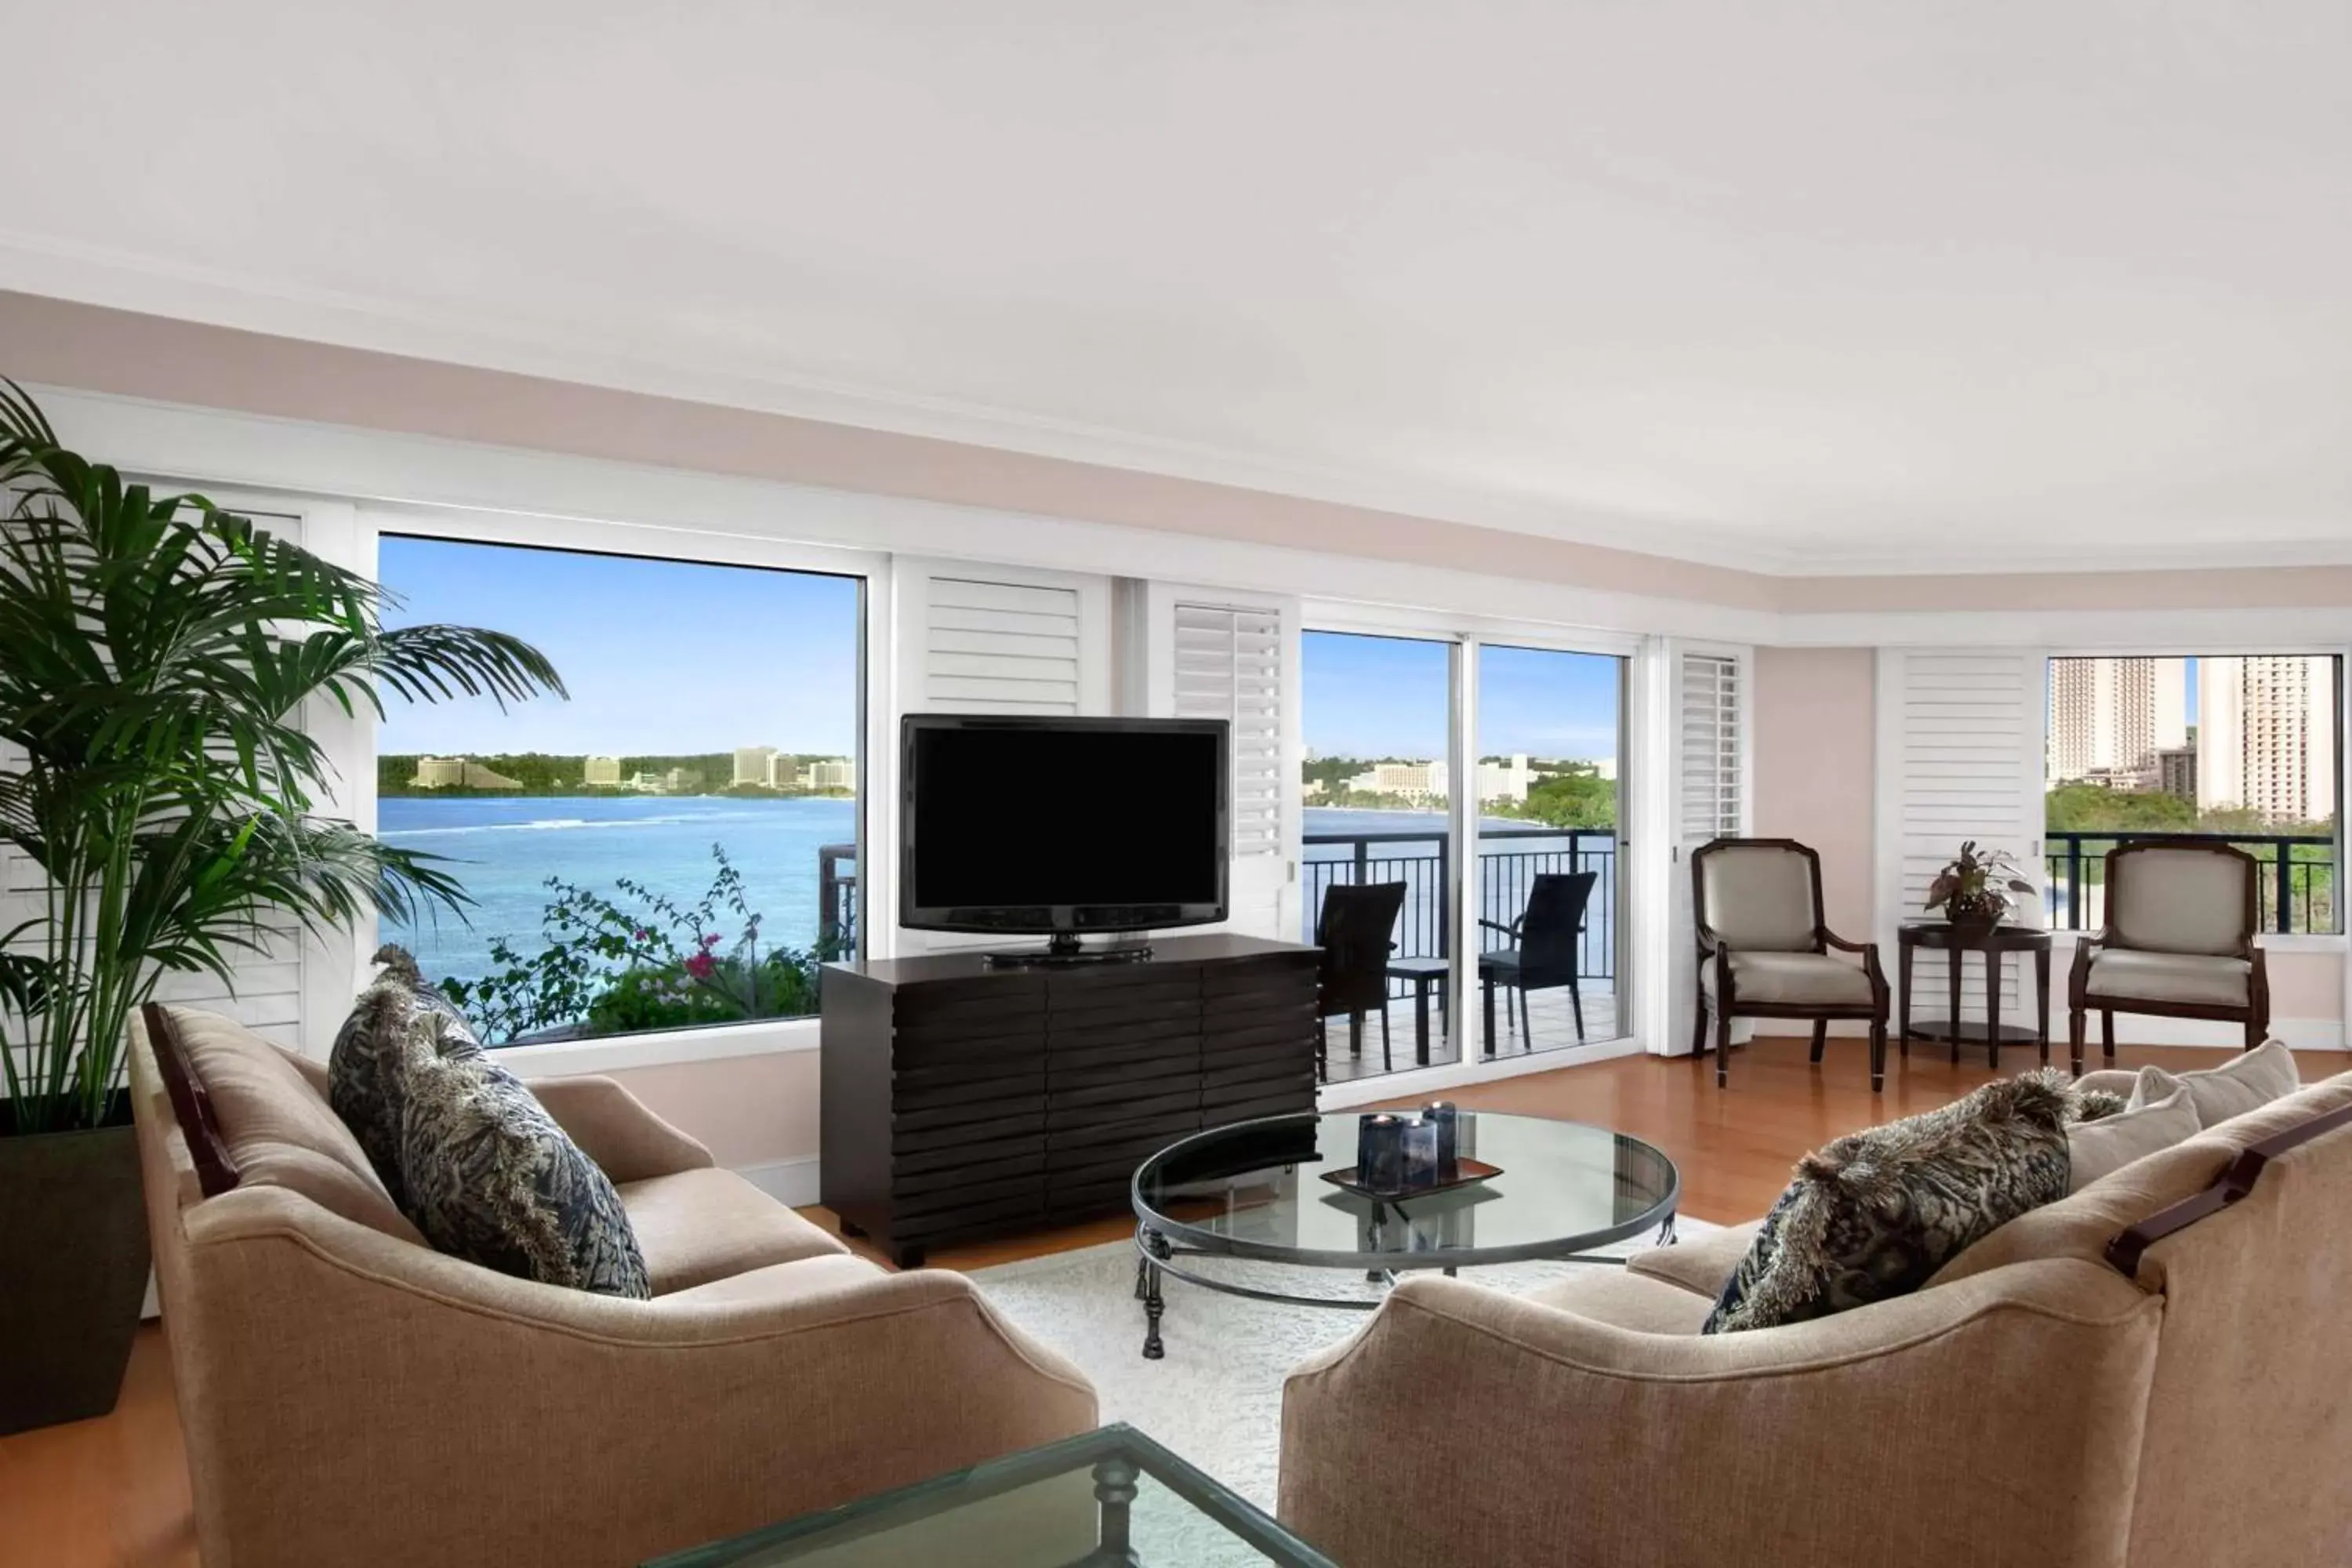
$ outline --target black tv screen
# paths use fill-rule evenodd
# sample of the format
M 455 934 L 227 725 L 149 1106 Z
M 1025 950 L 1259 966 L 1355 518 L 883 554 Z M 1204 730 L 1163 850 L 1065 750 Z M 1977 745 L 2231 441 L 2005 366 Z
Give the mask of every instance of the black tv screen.
M 919 929 L 1038 932 L 1138 930 L 1216 921 L 1226 917 L 1228 727 L 1223 721 L 1026 719 L 912 714 L 903 721 L 901 921 Z

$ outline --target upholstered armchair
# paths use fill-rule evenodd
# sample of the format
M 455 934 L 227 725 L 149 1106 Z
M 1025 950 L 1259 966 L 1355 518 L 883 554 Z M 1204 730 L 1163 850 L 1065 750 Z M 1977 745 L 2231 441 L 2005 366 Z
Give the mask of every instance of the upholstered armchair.
M 1818 1065 L 1824 1056 L 1828 1021 L 1834 1018 L 1868 1022 L 1872 1090 L 1883 1089 L 1890 994 L 1874 943 L 1845 941 L 1828 930 L 1823 922 L 1818 852 L 1794 840 L 1777 838 L 1717 838 L 1695 852 L 1691 860 L 1698 958 L 1694 1057 L 1705 1056 L 1712 1017 L 1718 1088 L 1727 1085 L 1731 1024 L 1734 1017 L 1803 1019 L 1811 1021 L 1811 1059 Z M 1859 965 L 1835 955 L 1832 951 L 1859 955 Z
M 2122 1013 L 2238 1022 L 2243 1027 L 2243 1047 L 2249 1049 L 2264 1040 L 2270 1020 L 2264 952 L 2253 942 L 2259 921 L 2259 866 L 2252 856 L 2228 844 L 2200 838 L 2168 838 L 2121 844 L 2105 857 L 2105 929 L 2077 943 L 2069 983 L 2070 1041 L 2073 1070 L 2083 1072 L 2087 1013 L 2095 1009 L 2101 1016 L 2105 1058 L 2115 1056 L 2115 1014 Z

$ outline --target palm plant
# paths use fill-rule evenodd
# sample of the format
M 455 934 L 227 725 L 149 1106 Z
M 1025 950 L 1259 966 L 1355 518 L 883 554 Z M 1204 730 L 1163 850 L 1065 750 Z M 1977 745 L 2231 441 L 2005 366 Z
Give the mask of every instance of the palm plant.
M 102 1125 L 121 1077 L 126 1021 L 169 972 L 209 972 L 232 984 L 236 962 L 262 952 L 289 921 L 317 933 L 350 923 L 371 908 L 399 918 L 469 900 L 436 858 L 384 845 L 350 824 L 314 813 L 333 775 L 328 755 L 301 725 L 306 703 L 381 715 L 385 692 L 419 702 L 487 694 L 500 704 L 564 689 L 540 651 L 508 635 L 454 626 L 381 628 L 376 585 L 194 495 L 159 495 L 62 447 L 36 404 L 11 382 L 0 386 L 0 847 L 29 859 L 42 882 L 38 910 L 0 935 L 0 1059 L 18 1134 Z

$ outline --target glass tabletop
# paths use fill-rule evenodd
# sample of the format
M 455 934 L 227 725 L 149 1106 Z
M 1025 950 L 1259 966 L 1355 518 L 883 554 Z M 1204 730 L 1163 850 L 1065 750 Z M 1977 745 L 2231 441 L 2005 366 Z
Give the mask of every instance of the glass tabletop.
M 898 1568 L 913 1563 L 955 1563 L 961 1568 L 1089 1568 L 1132 1564 L 1146 1568 L 1337 1568 L 1250 1503 L 1139 1432 L 1117 1423 L 1058 1442 L 719 1542 L 659 1559 L 648 1568 Z
M 1345 1190 L 1324 1178 L 1354 1166 L 1361 1112 L 1287 1116 L 1235 1124 L 1191 1136 L 1146 1161 L 1133 1181 L 1134 1205 L 1140 1224 L 1174 1243 L 1213 1253 L 1284 1262 L 1395 1269 L 1463 1266 L 1574 1255 L 1655 1228 L 1673 1216 L 1679 1194 L 1678 1172 L 1665 1153 L 1640 1140 L 1597 1127 L 1538 1118 L 1464 1111 L 1458 1117 L 1458 1153 L 1500 1169 L 1485 1183 L 1442 1191 L 1378 1198 Z

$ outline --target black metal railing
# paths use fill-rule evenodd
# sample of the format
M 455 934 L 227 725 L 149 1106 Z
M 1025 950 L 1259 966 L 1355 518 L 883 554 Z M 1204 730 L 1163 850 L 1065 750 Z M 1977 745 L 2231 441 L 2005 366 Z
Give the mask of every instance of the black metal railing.
M 1452 842 L 1445 835 L 1409 831 L 1303 833 L 1303 940 L 1312 941 L 1326 889 L 1331 885 L 1402 881 L 1408 891 L 1396 931 L 1396 957 L 1444 957 L 1452 946 L 1447 892 L 1452 870 Z M 1478 835 L 1478 914 L 1499 925 L 1508 925 L 1523 912 L 1536 874 L 1592 870 L 1599 873 L 1587 911 L 1580 966 L 1583 977 L 1614 978 L 1617 839 L 1612 829 L 1483 828 Z M 1509 945 L 1499 933 L 1480 926 L 1475 946 L 1496 947 Z M 1315 850 L 1335 847 L 1345 853 L 1318 855 Z
M 818 851 L 819 910 L 818 956 L 827 960 L 853 957 L 856 955 L 859 905 L 856 845 L 852 844 L 821 846 Z
M 2323 836 L 2210 834 L 2256 857 L 2260 870 L 2260 929 L 2275 933 L 2335 933 L 2339 928 L 2336 871 L 2336 849 L 2334 838 Z M 2053 930 L 2096 929 L 2104 923 L 2105 855 L 2120 844 L 2180 837 L 2168 834 L 2053 830 L 2044 835 L 2047 914 Z

